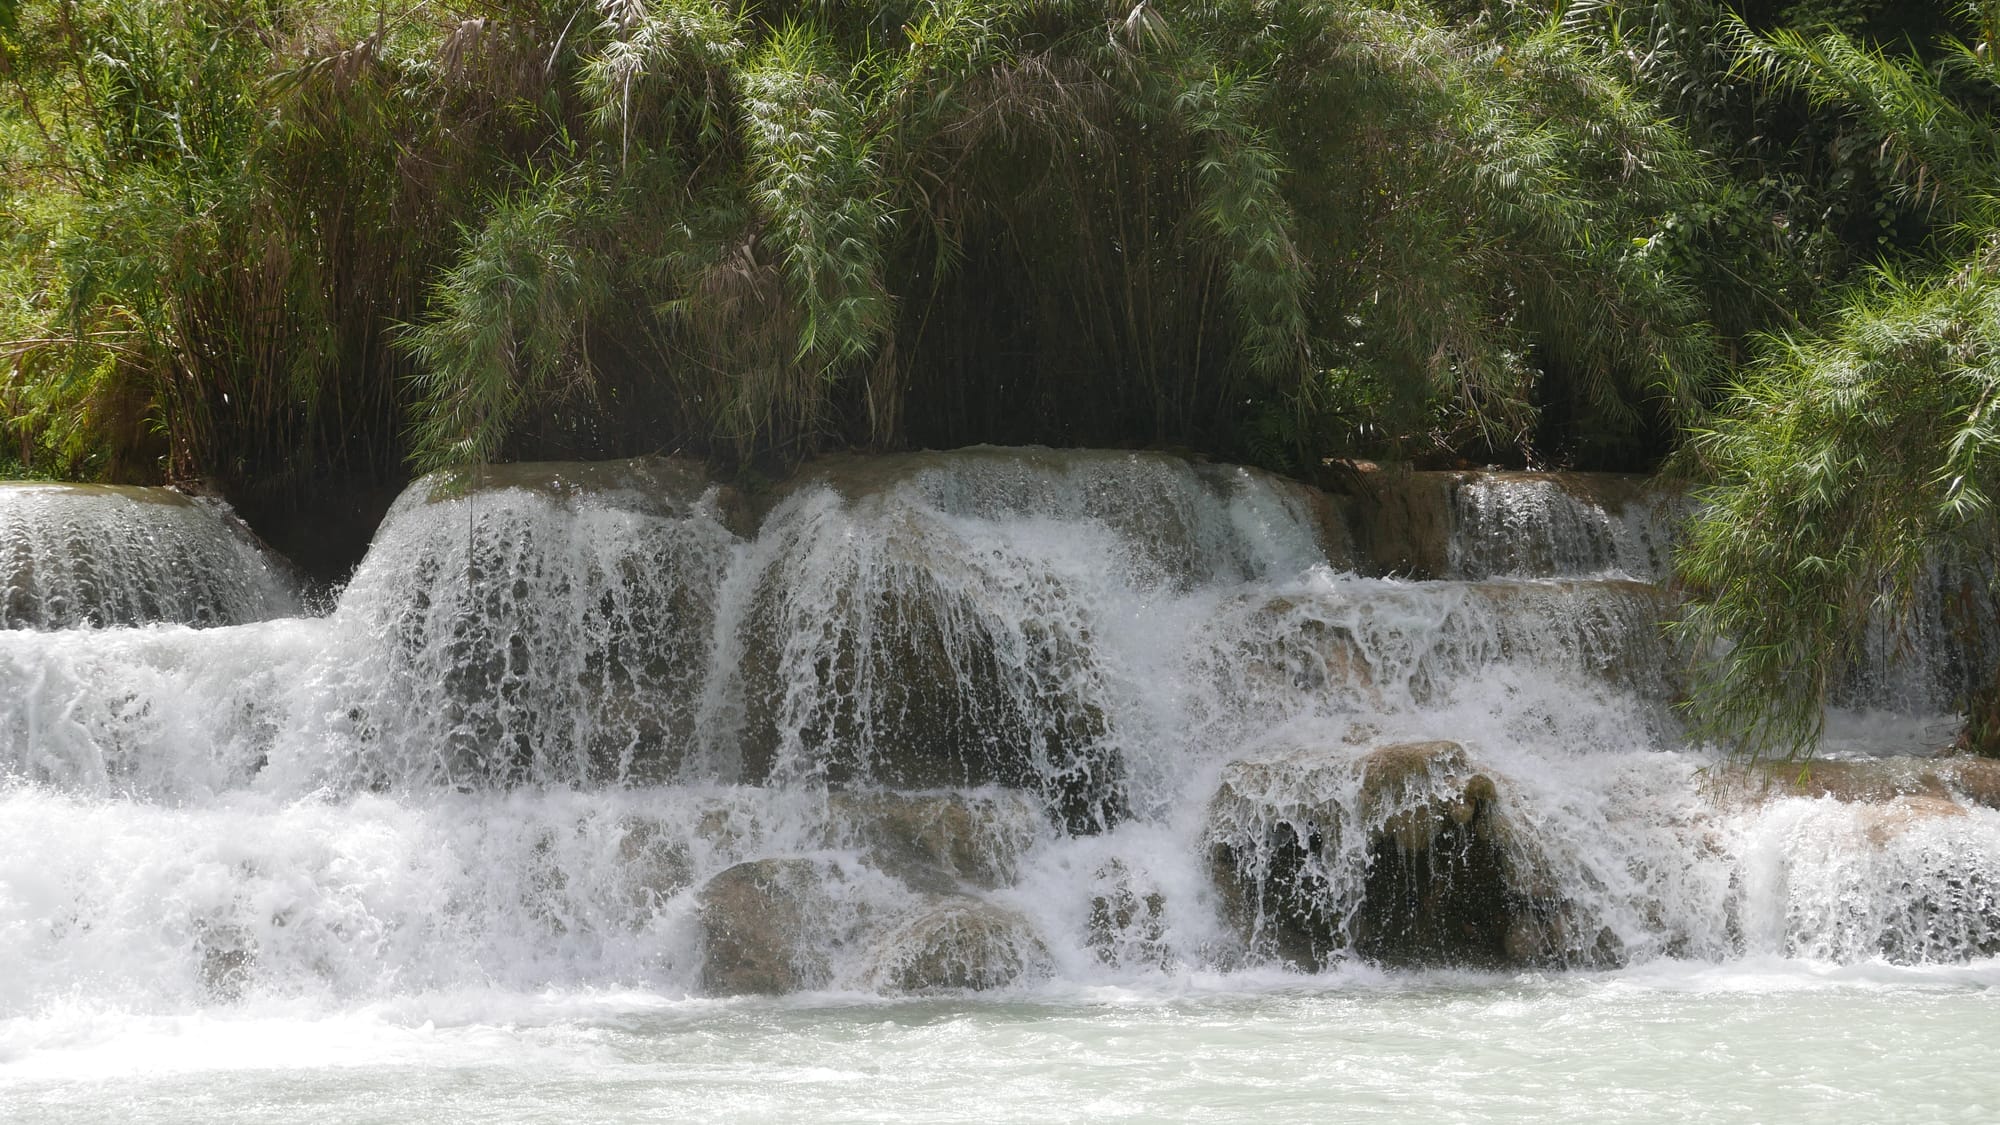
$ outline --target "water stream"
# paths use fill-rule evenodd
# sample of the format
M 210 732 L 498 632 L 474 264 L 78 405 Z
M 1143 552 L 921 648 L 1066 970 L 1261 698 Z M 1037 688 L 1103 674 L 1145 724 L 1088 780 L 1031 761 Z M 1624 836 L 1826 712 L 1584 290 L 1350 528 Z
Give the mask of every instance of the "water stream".
M 1152 454 L 979 449 L 819 462 L 770 494 L 745 497 L 676 462 L 506 467 L 413 485 L 329 613 L 301 617 L 285 576 L 219 507 L 122 492 L 0 489 L 0 578 L 10 582 L 0 653 L 0 971 L 0 1102 L 15 1120 L 289 1120 L 317 1105 L 345 1120 L 486 1119 L 1246 1119 L 1314 1111 L 1377 1120 L 1987 1120 L 2000 1104 L 1983 1063 L 2000 1044 L 1991 988 L 2000 978 L 2000 771 L 1871 753 L 1948 742 L 1943 642 L 1920 634 L 1853 678 L 1838 762 L 1801 787 L 1787 771 L 1740 773 L 1680 729 L 1664 567 L 1677 501 L 1636 480 L 1515 474 L 1416 474 L 1349 503 L 1261 473 Z

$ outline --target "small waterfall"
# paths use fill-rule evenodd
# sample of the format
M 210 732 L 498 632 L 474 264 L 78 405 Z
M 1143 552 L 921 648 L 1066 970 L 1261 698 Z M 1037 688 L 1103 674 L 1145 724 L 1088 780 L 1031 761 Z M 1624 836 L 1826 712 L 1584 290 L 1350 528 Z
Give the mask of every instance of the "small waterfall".
M 164 1012 L 283 996 L 339 1008 L 411 991 L 627 986 L 708 995 L 828 989 L 902 994 L 1340 966 L 1596 969 L 1665 957 L 1955 961 L 2000 950 L 2000 771 L 1907 758 L 1738 775 L 1679 726 L 1680 660 L 1658 625 L 1673 614 L 1662 554 L 1677 503 L 1622 477 L 1415 473 L 1351 504 L 1261 473 L 1149 453 L 976 450 L 822 460 L 769 493 L 745 497 L 678 461 L 510 466 L 417 482 L 388 518 L 331 615 L 122 627 L 81 616 L 0 633 L 0 957 L 35 969 L 0 982 L 0 1013 L 22 1014 L 76 996 Z
M 718 590 L 741 541 L 730 527 L 737 501 L 694 471 L 671 462 L 628 462 L 609 466 L 487 469 L 477 488 L 453 477 L 421 480 L 393 507 L 334 614 L 332 642 L 310 689 L 313 697 L 337 696 L 346 707 L 328 723 L 313 723 L 285 754 L 300 778 L 331 778 L 344 787 L 426 788 L 637 783 L 675 778 L 695 739 L 696 714 L 714 643 Z
M 1670 573 L 1670 525 L 1682 512 L 1681 498 L 1636 477 L 1595 473 L 1427 472 L 1385 476 L 1369 483 L 1368 501 L 1374 511 L 1369 542 L 1373 564 L 1385 571 L 1417 578 L 1458 579 L 1564 577 L 1623 577 L 1641 581 L 1663 581 Z
M 299 613 L 296 591 L 225 505 L 160 488 L 0 482 L 0 629 L 60 629 L 88 626 L 102 627 L 166 622 L 205 627 L 256 621 Z

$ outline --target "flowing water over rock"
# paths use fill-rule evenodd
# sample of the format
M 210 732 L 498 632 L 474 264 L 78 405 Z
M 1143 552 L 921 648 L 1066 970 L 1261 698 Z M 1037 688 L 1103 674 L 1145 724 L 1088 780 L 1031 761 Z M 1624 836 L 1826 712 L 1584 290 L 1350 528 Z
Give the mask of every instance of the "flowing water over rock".
M 220 626 L 295 614 L 300 610 L 294 589 L 253 538 L 224 506 L 161 488 L 0 482 L 0 629 L 58 629 L 167 622 L 196 626 Z
M 79 1027 L 191 1020 L 485 1019 L 495 995 L 515 1014 L 555 997 L 627 996 L 613 1008 L 737 996 L 1073 998 L 1090 989 L 1145 996 L 1300 986 L 1436 988 L 1437 973 L 1651 974 L 1661 966 L 1896 965 L 1913 974 L 1975 972 L 2000 950 L 2000 779 L 1978 763 L 1856 759 L 1785 772 L 1735 770 L 1685 739 L 1674 710 L 1680 662 L 1658 626 L 1674 609 L 1661 584 L 1675 500 L 1629 478 L 1433 473 L 1389 479 L 1352 503 L 1252 471 L 1144 453 L 977 450 L 821 461 L 770 494 L 747 498 L 672 460 L 505 467 L 413 485 L 330 614 L 115 612 L 185 623 L 0 631 L 0 962 L 29 968 L 0 977 L 0 1058 L 56 1059 Z M 211 511 L 175 502 L 212 523 L 209 542 L 175 566 L 188 591 L 236 581 L 245 540 Z M 1853 702 L 1911 712 L 1857 733 L 1922 730 L 1928 700 L 1861 685 Z M 33 624 L 111 626 L 110 610 Z

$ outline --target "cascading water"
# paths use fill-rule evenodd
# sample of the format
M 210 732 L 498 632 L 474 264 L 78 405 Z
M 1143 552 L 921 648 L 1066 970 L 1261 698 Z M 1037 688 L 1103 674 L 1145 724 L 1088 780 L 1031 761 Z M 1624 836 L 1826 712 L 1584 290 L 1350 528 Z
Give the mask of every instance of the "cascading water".
M 1351 511 L 1312 490 L 1254 472 L 1151 454 L 982 450 L 826 461 L 755 503 L 675 462 L 509 467 L 412 486 L 330 615 L 273 619 L 233 605 L 226 627 L 31 628 L 0 633 L 0 956 L 0 1053 L 49 1052 L 92 1010 L 157 1020 L 235 1012 L 345 1013 L 473 995 L 885 995 L 1255 985 L 1372 968 L 1595 969 L 1801 957 L 1829 963 L 1954 964 L 2000 950 L 2000 778 L 1972 764 L 1918 770 L 1823 796 L 1758 773 L 1739 776 L 1685 740 L 1672 709 L 1679 663 L 1662 634 L 1665 527 L 1677 503 L 1622 479 L 1456 474 L 1390 480 Z M 191 588 L 242 555 L 220 524 L 217 543 L 178 565 Z M 78 614 L 35 624 L 110 624 Z
M 197 626 L 229 625 L 298 613 L 296 592 L 225 506 L 160 488 L 0 482 L 0 629 L 55 629 L 168 622 Z

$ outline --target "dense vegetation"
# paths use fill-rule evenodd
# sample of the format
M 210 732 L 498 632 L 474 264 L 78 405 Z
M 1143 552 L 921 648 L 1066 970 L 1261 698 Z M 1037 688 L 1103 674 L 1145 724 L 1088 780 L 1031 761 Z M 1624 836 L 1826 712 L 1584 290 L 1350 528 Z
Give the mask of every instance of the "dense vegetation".
M 1412 5 L 1262 0 L 1173 7 L 981 0 L 853 5 L 551 0 L 492 3 L 60 0 L 8 8 L 6 53 L 9 418 L 23 460 L 85 471 L 212 477 L 230 491 L 313 487 L 327 475 L 539 451 L 609 453 L 664 444 L 729 459 L 795 455 L 826 444 L 936 444 L 985 439 L 1181 444 L 1268 463 L 1307 465 L 1340 453 L 1444 450 L 1547 457 L 1640 435 L 1654 454 L 1719 373 L 1725 346 L 1708 324 L 1717 253 L 1744 267 L 1729 187 L 1587 13 L 1443 13 Z
M 1691 710 L 1753 751 L 1798 751 L 1816 737 L 1830 687 L 1876 624 L 1909 615 L 1924 596 L 1934 600 L 1964 653 L 1965 746 L 1987 753 L 2000 751 L 1999 625 L 2000 546 L 1992 507 L 2000 486 L 2000 140 L 1993 112 L 2000 100 L 2000 3 L 1967 11 L 1975 39 L 1942 41 L 1931 59 L 1870 48 L 1838 33 L 1784 31 L 1744 44 L 1741 65 L 1794 90 L 1874 143 L 1892 199 L 1923 216 L 1919 237 L 1884 244 L 1876 261 L 1788 328 L 1768 335 L 1712 420 L 1695 429 L 1683 456 L 1708 485 L 1679 564 L 1696 597 L 1679 627 L 1709 653 Z
M 204 479 L 257 517 L 403 479 L 414 468 L 498 458 L 681 451 L 754 471 L 827 449 L 1026 441 L 1179 446 L 1308 475 L 1345 456 L 1651 469 L 1667 458 L 1707 489 L 1682 570 L 1697 605 L 1683 627 L 1711 657 L 1695 709 L 1752 746 L 1795 745 L 1872 605 L 1893 611 L 1934 561 L 1988 551 L 2000 443 L 1994 103 L 2000 5 L 1564 0 L 1115 0 L 881 0 L 866 4 L 742 0 L 0 0 L 0 470 L 113 479 Z M 1960 600 L 1968 629 L 2000 618 L 1983 584 Z M 2000 731 L 2000 709 L 1976 699 L 1974 731 Z

